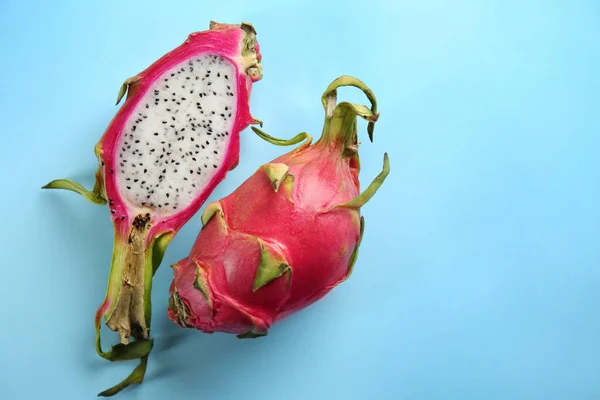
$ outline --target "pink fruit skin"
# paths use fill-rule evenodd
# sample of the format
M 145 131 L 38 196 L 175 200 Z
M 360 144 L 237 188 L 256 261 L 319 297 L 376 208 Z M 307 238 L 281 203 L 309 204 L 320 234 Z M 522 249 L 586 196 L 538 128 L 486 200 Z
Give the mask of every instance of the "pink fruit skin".
M 117 171 L 115 156 L 115 147 L 132 112 L 147 90 L 162 74 L 173 66 L 188 58 L 207 53 L 217 54 L 229 60 L 235 67 L 237 76 L 238 106 L 230 144 L 225 157 L 224 163 L 203 192 L 187 208 L 176 214 L 162 218 L 157 215 L 152 215 L 152 226 L 147 238 L 148 242 L 163 233 L 169 231 L 176 232 L 201 206 L 217 184 L 224 179 L 228 171 L 236 167 L 239 160 L 240 141 L 239 133 L 254 122 L 249 109 L 249 100 L 253 81 L 259 80 L 260 76 L 250 77 L 243 68 L 242 49 L 245 32 L 235 25 L 217 24 L 211 30 L 192 33 L 183 44 L 166 54 L 145 70 L 133 78 L 128 90 L 126 101 L 112 120 L 96 148 L 99 158 L 103 163 L 102 174 L 105 182 L 106 196 L 114 202 L 110 207 L 116 234 L 125 239 L 129 234 L 134 214 L 130 213 L 127 206 L 119 196 L 113 171 Z M 257 61 L 260 62 L 262 57 L 257 43 L 255 47 Z M 122 220 L 122 215 L 127 217 Z
M 169 317 L 181 326 L 193 327 L 208 333 L 218 331 L 239 334 L 251 331 L 263 335 L 274 322 L 317 301 L 348 276 L 351 256 L 360 239 L 360 216 L 358 210 L 332 207 L 348 202 L 359 194 L 358 169 L 358 157 L 342 158 L 338 144 L 318 143 L 312 146 L 298 149 L 275 159 L 272 163 L 284 163 L 290 167 L 289 174 L 293 176 L 292 190 L 282 185 L 276 192 L 263 167 L 256 172 L 233 193 L 218 202 L 223 212 L 224 219 L 217 212 L 202 229 L 191 251 L 190 256 L 174 266 L 174 280 L 171 286 L 171 294 L 175 291 L 187 309 L 188 319 L 183 321 L 175 307 L 169 308 Z M 292 272 L 275 279 L 256 291 L 251 288 L 262 255 L 256 237 L 275 250 L 289 262 Z M 193 284 L 199 271 L 208 288 L 210 303 Z

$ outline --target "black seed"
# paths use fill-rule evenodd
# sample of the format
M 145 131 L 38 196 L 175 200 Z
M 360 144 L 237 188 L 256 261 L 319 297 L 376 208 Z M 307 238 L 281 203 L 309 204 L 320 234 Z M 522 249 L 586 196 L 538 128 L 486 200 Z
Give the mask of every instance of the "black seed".
M 147 173 L 147 169 L 143 169 L 145 170 L 142 172 Z
M 111 213 L 114 214 L 117 212 L 115 210 L 111 210 Z
M 224 77 L 227 81 L 228 78 L 228 75 L 224 75 Z
M 135 180 L 134 178 L 134 183 L 136 183 L 140 180 L 136 178 Z
M 125 218 L 125 216 L 121 216 L 121 220 L 124 220 Z
M 217 168 L 217 165 L 213 164 L 213 167 L 216 168 Z
M 160 133 L 156 132 L 155 131 L 154 136 L 158 136 L 159 134 Z
M 163 120 L 162 123 L 165 124 L 168 122 Z
M 131 186 L 127 186 L 126 185 L 127 189 L 131 189 Z

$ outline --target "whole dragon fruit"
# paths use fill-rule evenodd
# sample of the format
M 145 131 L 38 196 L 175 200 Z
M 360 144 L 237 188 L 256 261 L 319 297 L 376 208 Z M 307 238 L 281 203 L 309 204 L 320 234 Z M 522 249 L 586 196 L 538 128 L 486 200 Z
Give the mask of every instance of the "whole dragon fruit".
M 385 154 L 383 170 L 361 195 L 359 188 L 359 165 L 357 134 L 357 116 L 367 119 L 370 140 L 378 116 L 374 94 L 364 83 L 353 77 L 342 76 L 329 85 L 322 98 L 326 114 L 322 137 L 311 146 L 311 137 L 304 132 L 289 141 L 297 143 L 307 137 L 306 143 L 260 168 L 232 194 L 207 206 L 202 215 L 203 227 L 188 257 L 173 266 L 174 278 L 170 290 L 169 318 L 180 326 L 196 328 L 208 333 L 217 331 L 237 334 L 241 338 L 264 336 L 273 323 L 321 298 L 351 274 L 363 233 L 364 221 L 359 209 L 374 195 L 389 173 L 389 160 Z M 336 105 L 336 89 L 341 86 L 355 86 L 364 92 L 372 104 L 371 108 L 344 102 Z M 265 136 L 264 132 L 253 128 L 258 134 Z M 276 144 L 290 144 L 275 140 Z
M 146 369 L 148 355 L 152 347 L 150 332 L 152 278 L 170 241 L 176 233 L 202 205 L 215 187 L 238 162 L 240 142 L 239 133 L 250 124 L 261 122 L 252 118 L 249 109 L 249 100 L 252 83 L 262 78 L 261 56 L 254 28 L 249 24 L 231 25 L 211 22 L 209 30 L 190 34 L 184 43 L 162 57 L 141 73 L 125 81 L 118 94 L 117 105 L 127 92 L 126 100 L 94 149 L 99 162 L 94 190 L 88 191 L 76 182 L 62 179 L 50 182 L 44 188 L 73 190 L 100 206 L 108 203 L 115 233 L 113 256 L 106 298 L 98 310 L 95 321 L 97 334 L 96 345 L 98 354 L 112 362 L 140 358 L 141 362 L 128 378 L 100 395 L 109 397 L 133 383 L 141 383 Z M 103 317 L 111 330 L 118 332 L 121 343 L 106 352 L 101 349 L 99 329 Z

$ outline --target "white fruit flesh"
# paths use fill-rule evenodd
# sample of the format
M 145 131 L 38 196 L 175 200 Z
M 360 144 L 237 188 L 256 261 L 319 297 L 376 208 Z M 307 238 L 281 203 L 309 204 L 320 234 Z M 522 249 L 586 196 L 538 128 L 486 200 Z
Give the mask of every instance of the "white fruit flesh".
M 205 188 L 223 162 L 232 134 L 232 129 L 236 118 L 237 104 L 236 69 L 229 61 L 217 55 L 204 54 L 185 61 L 175 66 L 158 78 L 137 105 L 117 142 L 115 165 L 116 183 L 121 197 L 132 208 L 150 207 L 160 215 L 173 214 L 186 208 Z

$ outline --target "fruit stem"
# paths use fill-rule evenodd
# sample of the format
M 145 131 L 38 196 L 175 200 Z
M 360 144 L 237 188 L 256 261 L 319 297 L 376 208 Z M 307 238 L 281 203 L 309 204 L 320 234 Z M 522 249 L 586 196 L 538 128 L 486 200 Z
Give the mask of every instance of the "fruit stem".
M 326 113 L 326 117 L 322 135 L 318 142 L 329 143 L 340 143 L 344 149 L 344 155 L 349 157 L 353 156 L 357 153 L 358 147 L 357 126 L 356 117 L 359 116 L 369 121 L 367 130 L 371 141 L 373 140 L 374 122 L 378 120 L 377 103 L 374 94 L 364 83 L 356 78 L 348 76 L 342 76 L 331 83 L 322 96 L 322 103 Z M 362 90 L 365 94 L 371 103 L 371 108 L 361 105 L 345 102 L 337 103 L 337 88 L 342 86 L 353 86 Z
M 101 396 L 111 396 L 132 384 L 141 383 L 146 369 L 147 359 L 152 348 L 152 342 L 150 338 L 151 314 L 151 300 L 152 278 L 173 235 L 168 233 L 148 241 L 147 236 L 151 226 L 149 213 L 144 216 L 140 214 L 133 219 L 129 234 L 125 237 L 116 229 L 112 263 L 106 297 L 96 314 L 96 350 L 100 356 L 110 361 L 119 361 L 140 359 L 140 364 L 125 380 L 112 388 L 99 394 Z M 103 317 L 108 328 L 119 333 L 121 343 L 114 346 L 108 351 L 102 351 L 100 336 L 100 328 Z

